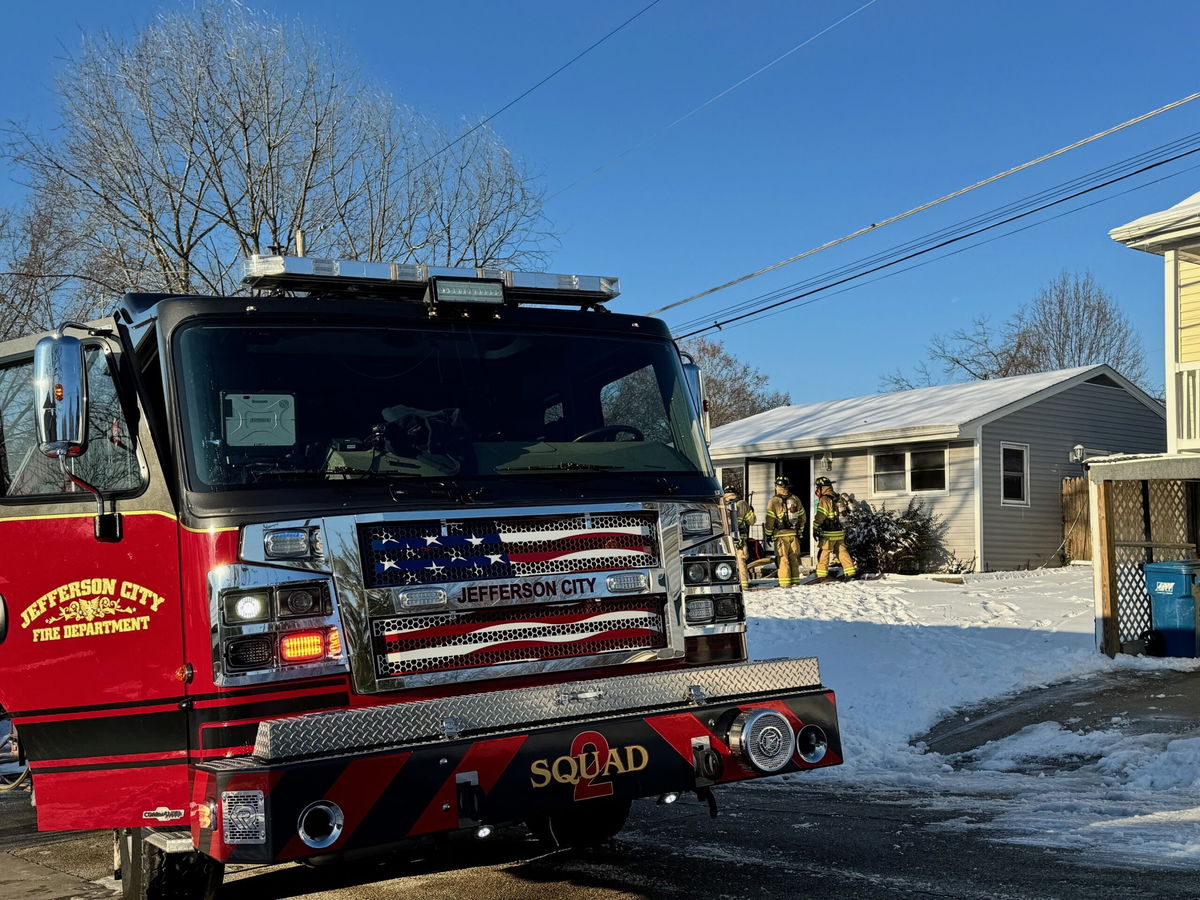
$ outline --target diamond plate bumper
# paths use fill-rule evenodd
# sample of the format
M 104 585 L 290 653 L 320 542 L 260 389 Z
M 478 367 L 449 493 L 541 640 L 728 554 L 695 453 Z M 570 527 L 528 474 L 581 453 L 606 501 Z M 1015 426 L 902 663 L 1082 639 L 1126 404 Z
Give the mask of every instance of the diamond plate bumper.
M 353 752 L 373 751 L 455 737 L 469 737 L 496 734 L 511 730 L 680 709 L 707 702 L 752 700 L 760 696 L 820 687 L 820 676 L 817 658 L 798 658 L 645 673 L 396 704 L 365 709 L 342 710 L 260 722 L 253 758 L 269 763 Z

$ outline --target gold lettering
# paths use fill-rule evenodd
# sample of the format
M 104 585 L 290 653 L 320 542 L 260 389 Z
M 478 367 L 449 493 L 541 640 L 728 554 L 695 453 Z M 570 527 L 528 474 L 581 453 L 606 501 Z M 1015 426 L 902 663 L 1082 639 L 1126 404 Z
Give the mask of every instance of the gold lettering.
M 619 753 L 620 748 L 609 750 L 607 760 L 605 764 L 603 774 L 607 775 L 614 771 L 618 774 L 624 774 L 626 770 Z
M 102 579 L 96 579 L 102 583 L 102 589 L 97 589 L 97 593 L 103 593 L 107 595 L 112 595 L 116 590 L 116 579 L 111 579 L 106 578 Z
M 552 769 L 554 780 L 560 783 L 564 783 L 577 784 L 580 780 L 577 762 L 574 757 L 568 756 L 564 756 L 556 759 L 553 764 Z M 560 770 L 565 767 L 565 772 Z
M 590 752 L 595 765 L 595 771 L 588 771 L 588 753 L 584 752 L 578 757 L 580 762 L 580 773 L 583 779 L 592 780 L 600 776 L 602 769 L 600 758 L 599 751 L 595 750 Z
M 126 581 L 122 583 L 120 590 L 120 597 L 123 599 L 132 600 L 136 600 L 135 593 L 136 585 Z
M 626 760 L 629 772 L 641 771 L 647 767 L 649 760 L 648 751 L 640 745 L 631 745 L 625 748 L 626 754 Z M 635 762 L 635 755 L 641 757 Z
M 535 788 L 541 788 L 546 786 L 550 783 L 551 777 L 551 773 L 549 767 L 549 762 L 546 758 L 533 761 L 530 767 L 531 775 L 531 786 Z

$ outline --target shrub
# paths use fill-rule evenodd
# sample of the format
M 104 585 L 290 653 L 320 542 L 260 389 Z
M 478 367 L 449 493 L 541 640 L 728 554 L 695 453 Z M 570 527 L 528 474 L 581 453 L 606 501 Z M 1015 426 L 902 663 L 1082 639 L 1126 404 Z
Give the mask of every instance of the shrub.
M 941 544 L 945 527 L 941 517 L 925 509 L 920 500 L 912 499 L 903 511 L 890 510 L 884 505 L 877 509 L 843 494 L 849 508 L 843 519 L 846 529 L 846 545 L 861 571 L 872 572 L 910 574 L 937 569 L 950 560 Z

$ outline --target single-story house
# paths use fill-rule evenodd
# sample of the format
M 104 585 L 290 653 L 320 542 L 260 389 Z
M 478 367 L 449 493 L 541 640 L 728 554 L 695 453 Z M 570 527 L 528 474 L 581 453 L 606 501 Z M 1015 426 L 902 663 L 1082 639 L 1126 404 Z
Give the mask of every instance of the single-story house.
M 1083 476 L 1082 458 L 1107 454 L 1159 452 L 1166 448 L 1165 407 L 1105 364 L 1049 372 L 777 408 L 713 429 L 709 448 L 723 481 L 743 484 L 762 520 L 776 475 L 788 475 L 798 496 L 810 502 L 814 478 L 827 475 L 838 489 L 877 508 L 903 509 L 913 497 L 941 518 L 945 553 L 982 571 L 1059 565 L 1064 538 L 1063 481 Z

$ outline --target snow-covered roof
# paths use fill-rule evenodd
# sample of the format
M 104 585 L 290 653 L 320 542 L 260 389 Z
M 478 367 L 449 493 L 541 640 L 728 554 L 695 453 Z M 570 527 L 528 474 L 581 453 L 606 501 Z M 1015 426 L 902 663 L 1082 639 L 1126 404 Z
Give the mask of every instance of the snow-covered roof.
M 1163 247 L 1195 237 L 1200 231 L 1200 191 L 1165 210 L 1146 215 L 1113 229 L 1109 233 L 1113 240 L 1150 252 L 1160 252 Z
M 1107 376 L 1161 414 L 1163 408 L 1105 364 L 1019 376 L 963 383 L 816 403 L 780 407 L 713 429 L 710 445 L 712 456 L 717 459 L 763 453 L 787 452 L 882 443 L 970 437 L 986 421 L 1098 376 Z

